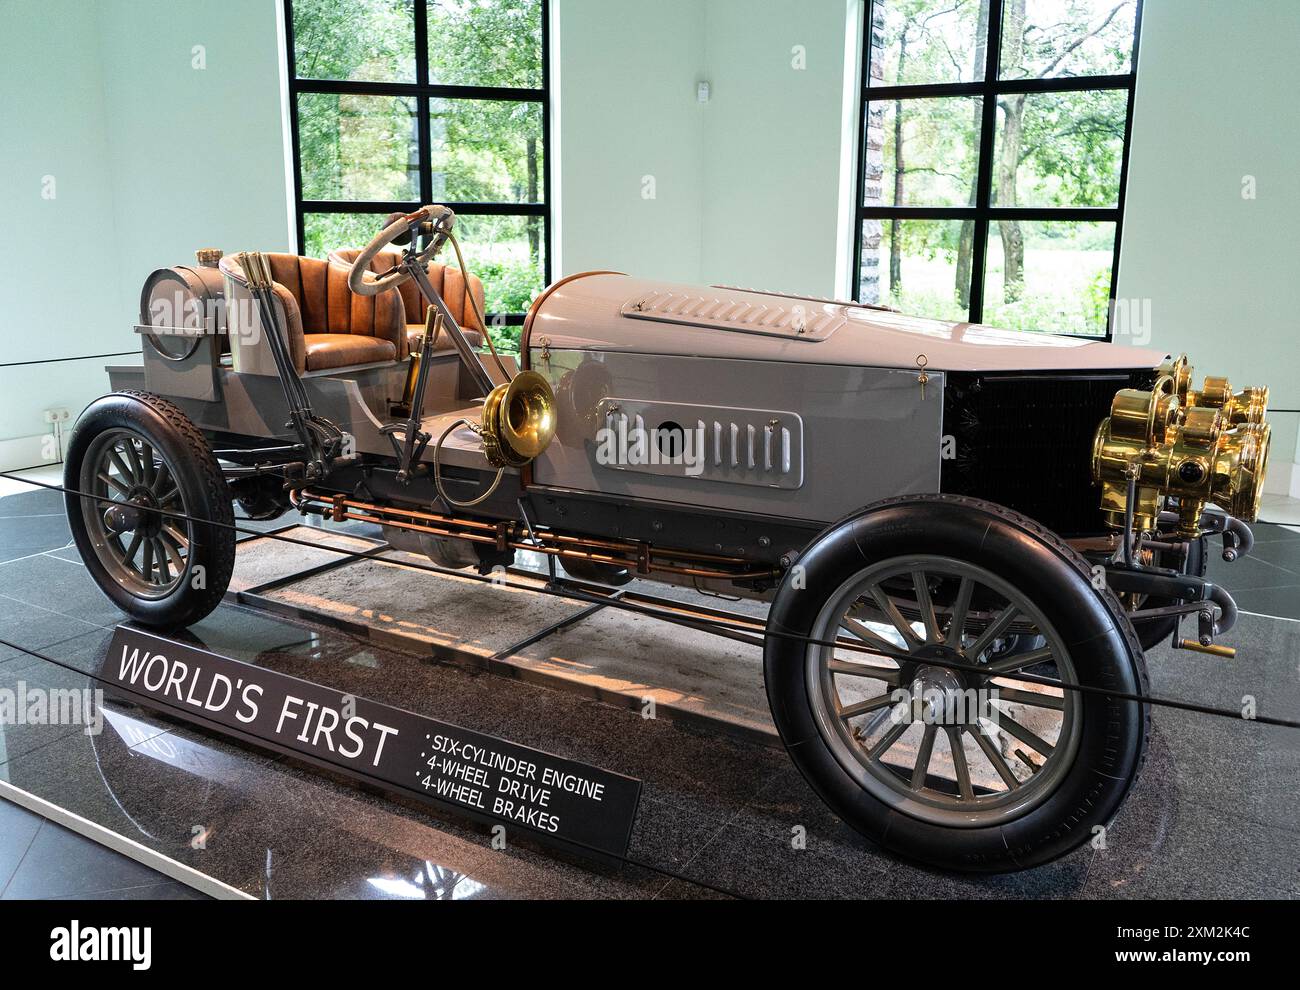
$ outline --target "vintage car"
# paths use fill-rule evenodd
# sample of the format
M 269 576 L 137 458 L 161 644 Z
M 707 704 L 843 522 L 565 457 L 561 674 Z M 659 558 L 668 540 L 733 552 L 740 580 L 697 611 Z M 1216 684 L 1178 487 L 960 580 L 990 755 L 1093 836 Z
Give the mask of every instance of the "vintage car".
M 141 299 L 142 368 L 110 368 L 112 390 L 81 414 L 66 460 L 67 509 L 77 546 L 104 593 L 138 622 L 166 628 L 197 622 L 221 601 L 234 567 L 236 502 L 254 519 L 291 510 L 379 524 L 392 545 L 424 551 L 439 567 L 494 569 L 525 549 L 547 555 L 588 588 L 642 577 L 770 601 L 763 637 L 766 688 L 775 724 L 793 761 L 835 814 L 888 849 L 931 865 L 969 871 L 1013 870 L 1047 862 L 1086 841 L 1115 814 L 1142 766 L 1151 710 L 1143 649 L 1158 644 L 1231 655 L 1215 638 L 1237 618 L 1231 596 L 1203 576 L 1212 538 L 1229 560 L 1250 550 L 1269 444 L 1264 388 L 1233 392 L 1222 377 L 1196 384 L 1186 359 L 1112 343 L 916 318 L 885 308 L 734 288 L 666 284 L 608 271 L 574 274 L 547 287 L 526 314 L 519 362 L 482 352 L 480 285 L 432 259 L 447 242 L 460 254 L 450 209 L 430 206 L 390 220 L 367 248 L 321 259 L 201 251 L 199 265 L 160 270 L 148 278 Z

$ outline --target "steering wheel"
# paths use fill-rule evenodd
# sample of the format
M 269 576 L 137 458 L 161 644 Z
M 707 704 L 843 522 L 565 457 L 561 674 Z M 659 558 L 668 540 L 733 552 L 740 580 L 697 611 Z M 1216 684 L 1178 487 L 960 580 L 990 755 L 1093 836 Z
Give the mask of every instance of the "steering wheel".
M 388 289 L 402 284 L 412 277 L 403 264 L 378 274 L 369 270 L 371 262 L 383 250 L 406 234 L 414 237 L 423 232 L 427 239 L 426 245 L 413 255 L 420 265 L 427 264 L 444 242 L 454 223 L 454 213 L 449 207 L 438 205 L 427 205 L 410 214 L 394 214 L 388 223 L 360 254 L 350 267 L 347 284 L 352 292 L 365 296 L 377 295 Z

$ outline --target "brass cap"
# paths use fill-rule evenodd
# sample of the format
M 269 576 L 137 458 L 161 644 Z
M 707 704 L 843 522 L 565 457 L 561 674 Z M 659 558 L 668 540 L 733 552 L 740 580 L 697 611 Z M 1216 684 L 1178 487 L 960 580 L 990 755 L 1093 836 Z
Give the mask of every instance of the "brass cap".
M 196 259 L 199 265 L 207 267 L 215 267 L 223 256 L 223 250 L 216 248 L 202 248 L 195 251 Z

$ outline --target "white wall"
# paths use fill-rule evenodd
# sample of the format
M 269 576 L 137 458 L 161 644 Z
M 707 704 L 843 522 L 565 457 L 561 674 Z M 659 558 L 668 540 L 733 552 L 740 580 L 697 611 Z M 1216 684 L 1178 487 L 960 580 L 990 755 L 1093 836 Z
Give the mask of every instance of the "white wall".
M 0 238 L 0 364 L 123 350 L 134 343 L 129 329 L 120 327 L 121 296 L 111 174 L 105 167 L 109 154 L 96 21 L 77 0 L 5 3 L 0 51 L 0 116 L 6 131 L 0 143 L 0 209 L 4 236 Z M 49 430 L 41 415 L 45 408 L 67 406 L 76 414 L 95 388 L 106 385 L 102 360 L 0 368 L 0 466 L 13 467 L 41 462 L 40 436 Z
M 0 45 L 0 118 L 6 122 L 6 139 L 0 143 L 0 208 L 5 230 L 0 249 L 0 363 L 139 350 L 139 339 L 133 332 L 141 283 L 151 270 L 192 260 L 195 247 L 288 249 L 289 241 L 275 0 L 98 0 L 5 0 Z M 40 463 L 45 408 L 68 407 L 74 417 L 87 402 L 108 389 L 104 358 L 0 369 L 0 470 Z M 55 199 L 42 198 L 42 180 L 54 176 Z M 194 68 L 194 45 L 204 45 L 206 68 Z
M 856 79 L 856 43 L 846 66 L 846 0 L 707 0 L 705 8 L 706 70 L 713 88 L 704 131 L 704 186 L 701 281 L 713 284 L 736 284 L 824 296 L 840 296 L 845 288 L 835 284 L 837 253 L 847 253 L 839 225 L 840 201 L 841 157 L 845 74 Z M 845 133 L 852 151 L 853 131 Z
M 1300 36 L 1300 4 L 1287 0 L 1145 0 L 1119 291 L 1123 299 L 1151 299 L 1152 346 L 1189 354 L 1199 373 L 1227 374 L 1234 386 L 1269 384 L 1274 408 L 1300 409 L 1300 98 L 1300 66 L 1294 51 Z M 1274 441 L 1270 488 L 1280 490 L 1286 461 L 1297 459 L 1297 414 L 1273 413 Z M 1255 178 L 1257 199 L 1244 199 L 1241 192 L 1247 176 Z
M 677 281 L 696 281 L 700 278 L 702 205 L 705 196 L 703 149 L 704 126 L 708 108 L 697 103 L 695 89 L 704 67 L 704 4 L 699 0 L 656 0 L 652 4 L 630 0 L 556 0 L 555 9 L 560 56 L 558 77 L 560 222 L 559 275 L 594 269 L 610 269 Z
M 844 95 L 846 9 L 857 0 L 669 0 L 648 4 L 640 0 L 555 0 L 559 47 L 560 275 L 599 267 L 679 281 L 739 283 L 831 296 L 843 290 L 835 284 L 837 251 L 847 252 L 838 228 Z M 700 105 L 695 94 L 699 81 L 710 82 L 710 101 Z M 857 45 L 851 44 L 846 69 L 855 73 Z M 796 68 L 795 46 L 803 46 L 802 68 Z M 654 181 L 654 198 L 645 196 L 647 176 Z

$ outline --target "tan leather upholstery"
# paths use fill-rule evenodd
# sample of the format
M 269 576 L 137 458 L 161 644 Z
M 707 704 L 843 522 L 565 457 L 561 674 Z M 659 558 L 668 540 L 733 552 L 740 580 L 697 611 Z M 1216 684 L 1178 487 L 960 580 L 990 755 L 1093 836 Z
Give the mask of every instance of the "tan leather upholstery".
M 348 287 L 346 271 L 340 271 L 323 260 L 287 254 L 266 254 L 274 280 L 273 289 L 283 308 L 290 351 L 298 372 L 313 371 L 406 357 L 405 318 L 400 299 L 394 290 L 370 297 L 353 294 Z
M 396 360 L 396 346 L 392 341 L 361 334 L 306 334 L 303 338 L 305 345 L 305 369 L 311 371 L 357 364 Z
M 482 325 L 476 316 L 466 291 L 466 279 L 460 270 L 435 261 L 428 264 L 427 271 L 432 286 L 438 291 L 471 345 L 477 349 L 483 345 Z M 414 281 L 409 280 L 393 290 L 400 294 L 408 338 L 407 349 L 413 347 L 416 340 L 424 331 L 426 303 Z M 337 268 L 348 269 L 362 252 L 358 249 L 341 249 L 329 253 L 329 262 Z M 381 272 L 389 270 L 400 262 L 400 253 L 384 251 L 377 254 L 370 267 L 372 271 Z M 468 282 L 481 310 L 485 304 L 484 288 L 480 279 L 471 273 Z M 440 340 L 440 349 L 448 345 Z

